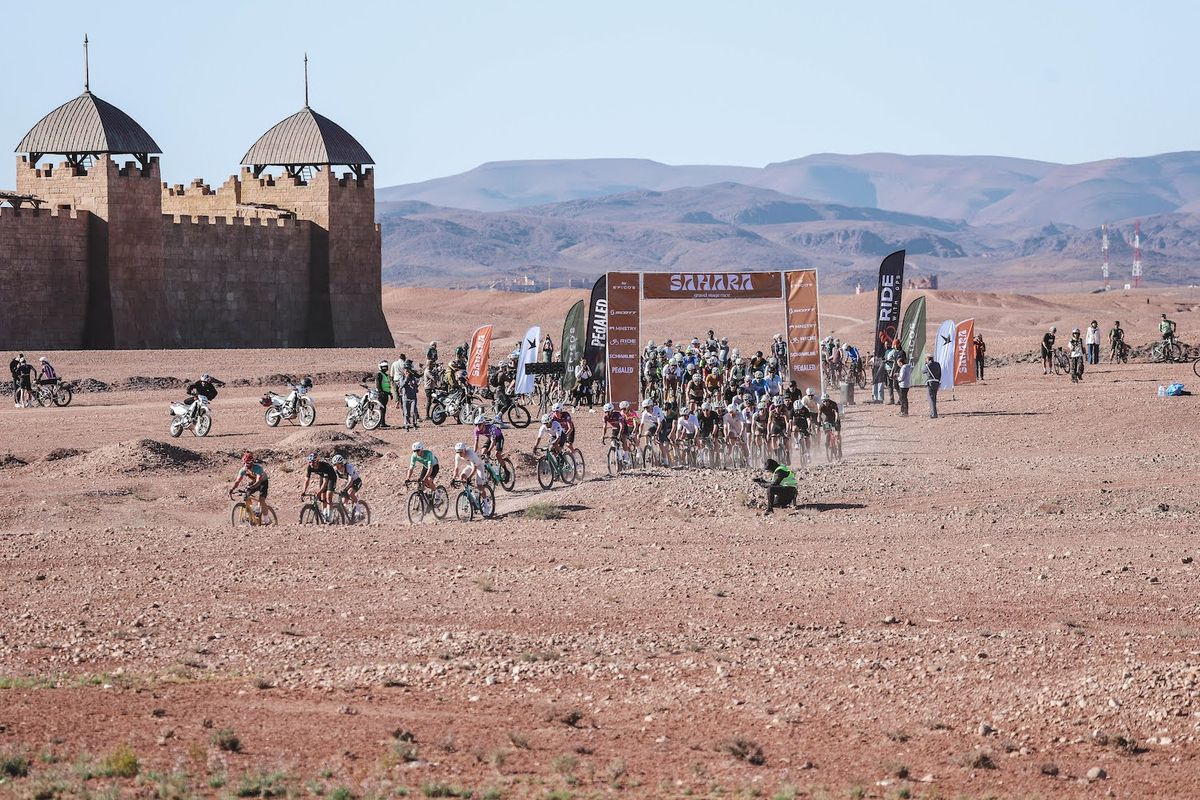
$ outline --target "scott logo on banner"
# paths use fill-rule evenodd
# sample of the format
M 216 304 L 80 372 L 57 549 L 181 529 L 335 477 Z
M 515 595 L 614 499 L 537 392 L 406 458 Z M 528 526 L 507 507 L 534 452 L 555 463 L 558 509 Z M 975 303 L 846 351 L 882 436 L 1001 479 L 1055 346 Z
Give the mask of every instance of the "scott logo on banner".
M 675 292 L 684 291 L 750 291 L 754 290 L 753 281 L 753 275 L 749 273 L 736 274 L 731 273 L 671 274 L 670 279 L 670 290 Z

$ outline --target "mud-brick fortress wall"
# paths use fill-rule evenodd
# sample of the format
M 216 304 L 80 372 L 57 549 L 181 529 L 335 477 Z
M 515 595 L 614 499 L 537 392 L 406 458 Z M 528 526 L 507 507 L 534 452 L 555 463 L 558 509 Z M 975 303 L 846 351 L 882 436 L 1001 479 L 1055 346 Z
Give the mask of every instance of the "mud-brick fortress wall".
M 0 296 L 3 300 L 0 316 L 0 339 L 12 350 L 76 348 L 82 340 L 87 303 L 88 277 L 88 236 L 89 214 L 85 212 L 0 208 Z
M 164 218 L 164 255 L 167 301 L 173 318 L 186 321 L 182 344 L 188 347 L 304 347 L 316 344 L 310 328 L 310 274 L 312 223 L 290 219 L 261 219 L 180 216 Z

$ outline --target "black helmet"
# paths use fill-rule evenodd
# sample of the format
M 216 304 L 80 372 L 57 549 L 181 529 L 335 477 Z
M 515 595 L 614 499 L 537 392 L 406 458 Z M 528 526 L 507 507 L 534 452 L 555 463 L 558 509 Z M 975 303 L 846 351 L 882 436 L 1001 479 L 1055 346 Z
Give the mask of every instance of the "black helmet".
M 774 459 L 767 459 L 764 464 L 764 470 L 771 472 L 773 472 L 779 467 L 779 463 Z
M 311 377 L 306 376 L 301 382 L 301 386 L 307 389 L 312 388 L 313 384 Z

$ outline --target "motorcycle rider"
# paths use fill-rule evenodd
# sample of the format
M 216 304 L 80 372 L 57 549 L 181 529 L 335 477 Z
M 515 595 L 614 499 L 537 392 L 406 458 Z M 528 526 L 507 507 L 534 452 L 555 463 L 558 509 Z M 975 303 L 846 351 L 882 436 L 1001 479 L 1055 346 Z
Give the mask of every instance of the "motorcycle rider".
M 391 427 L 386 423 L 386 414 L 392 388 L 392 381 L 389 371 L 389 363 L 385 360 L 381 360 L 378 365 L 378 371 L 376 375 L 376 386 L 381 406 L 381 412 L 379 428 L 383 429 Z
M 204 373 L 199 380 L 192 383 L 186 387 L 187 397 L 181 402 L 189 407 L 189 417 L 193 419 L 200 405 L 200 397 L 205 398 L 208 402 L 212 402 L 218 394 L 217 387 L 224 387 L 225 383 L 212 377 L 208 373 Z

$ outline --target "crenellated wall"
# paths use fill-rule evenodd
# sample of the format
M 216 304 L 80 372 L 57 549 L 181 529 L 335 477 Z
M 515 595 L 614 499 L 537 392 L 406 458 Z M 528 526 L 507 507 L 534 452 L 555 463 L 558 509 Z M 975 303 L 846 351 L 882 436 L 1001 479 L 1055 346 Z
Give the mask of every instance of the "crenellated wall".
M 245 347 L 305 347 L 311 344 L 309 270 L 311 255 L 312 223 L 290 219 L 266 220 L 240 218 L 164 217 L 164 259 L 166 264 L 167 300 L 173 318 L 185 321 L 184 346 L 204 348 Z
M 86 212 L 0 208 L 0 298 L 4 298 L 0 319 L 0 340 L 8 350 L 61 349 L 78 347 L 83 338 L 88 296 L 88 230 L 90 214 Z

